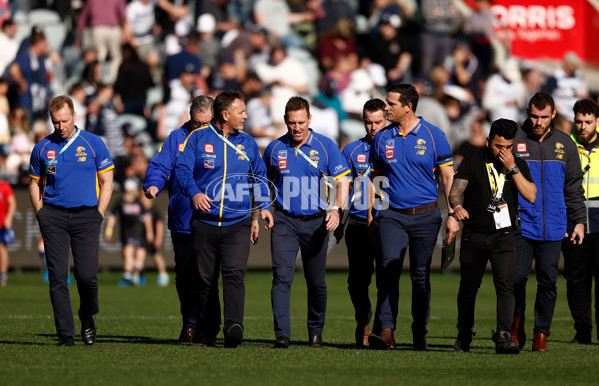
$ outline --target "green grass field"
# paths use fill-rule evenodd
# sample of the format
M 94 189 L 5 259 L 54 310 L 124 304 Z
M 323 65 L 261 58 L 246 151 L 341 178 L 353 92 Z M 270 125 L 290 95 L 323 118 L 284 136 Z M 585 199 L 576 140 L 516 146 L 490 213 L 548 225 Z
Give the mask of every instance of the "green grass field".
M 175 343 L 181 327 L 175 285 L 161 289 L 155 285 L 155 275 L 149 274 L 147 287 L 121 288 L 117 287 L 118 273 L 100 273 L 100 312 L 97 316 L 98 337 L 95 346 L 88 347 L 76 336 L 76 347 L 56 347 L 55 331 L 47 285 L 41 281 L 41 273 L 10 273 L 8 287 L 0 289 L 0 385 L 81 385 L 143 384 L 160 385 L 190 384 L 217 385 L 252 384 L 284 385 L 289 384 L 316 385 L 422 384 L 462 385 L 471 384 L 597 384 L 599 380 L 599 345 L 577 346 L 568 344 L 574 333 L 565 297 L 565 283 L 561 276 L 558 285 L 559 295 L 549 345 L 550 353 L 533 353 L 529 342 L 523 352 L 516 356 L 496 356 L 490 337 L 495 325 L 495 298 L 490 275 L 486 275 L 478 297 L 474 340 L 472 353 L 458 354 L 451 352 L 456 334 L 456 298 L 459 274 L 432 274 L 433 291 L 428 339 L 432 350 L 426 353 L 411 351 L 409 274 L 404 272 L 400 286 L 400 312 L 396 334 L 399 349 L 392 351 L 357 350 L 353 346 L 353 311 L 346 288 L 346 272 L 328 273 L 328 304 L 326 324 L 323 336 L 326 346 L 323 350 L 307 348 L 306 307 L 306 290 L 303 275 L 298 273 L 292 292 L 292 346 L 287 350 L 271 349 L 274 337 L 270 300 L 271 273 L 267 272 L 249 272 L 246 281 L 245 342 L 237 349 L 211 348 Z M 531 276 L 529 283 L 529 302 L 528 321 L 532 320 L 535 279 Z M 78 300 L 75 285 L 70 288 L 76 315 Z M 527 333 L 531 333 L 533 325 L 528 322 Z M 222 347 L 222 333 L 218 342 Z

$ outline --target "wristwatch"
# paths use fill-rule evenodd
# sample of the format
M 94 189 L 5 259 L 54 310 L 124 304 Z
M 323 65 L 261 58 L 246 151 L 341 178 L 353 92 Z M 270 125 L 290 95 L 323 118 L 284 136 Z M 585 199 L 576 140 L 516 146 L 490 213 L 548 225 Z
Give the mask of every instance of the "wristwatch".
M 341 208 L 337 206 L 334 206 L 330 209 L 336 211 L 341 215 L 342 214 L 342 210 Z
M 520 169 L 518 168 L 516 164 L 514 164 L 510 170 L 510 174 L 516 174 L 520 173 Z

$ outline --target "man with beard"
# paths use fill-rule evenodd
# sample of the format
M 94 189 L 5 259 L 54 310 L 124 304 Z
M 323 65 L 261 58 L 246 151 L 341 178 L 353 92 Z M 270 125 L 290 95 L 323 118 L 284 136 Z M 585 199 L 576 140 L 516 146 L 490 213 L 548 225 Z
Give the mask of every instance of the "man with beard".
M 485 148 L 476 154 L 465 158 L 461 164 L 454 178 L 450 193 L 450 203 L 453 208 L 456 220 L 464 222 L 460 257 L 461 269 L 461 278 L 458 296 L 458 336 L 454 348 L 454 352 L 469 352 L 473 334 L 475 300 L 488 260 L 491 261 L 494 283 L 497 296 L 497 333 L 492 337 L 496 344 L 496 352 L 502 354 L 519 354 L 518 346 L 513 342 L 510 332 L 515 302 L 513 283 L 516 260 L 516 237 L 518 192 L 526 201 L 535 202 L 537 188 L 533 182 L 526 162 L 513 156 L 511 150 L 518 127 L 514 120 L 500 119 L 493 122 Z

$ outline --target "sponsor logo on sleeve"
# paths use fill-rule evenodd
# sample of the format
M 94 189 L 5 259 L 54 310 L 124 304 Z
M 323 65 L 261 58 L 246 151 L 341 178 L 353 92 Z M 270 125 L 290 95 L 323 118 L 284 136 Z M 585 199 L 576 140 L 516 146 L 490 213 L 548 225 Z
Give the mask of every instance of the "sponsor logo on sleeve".
M 50 160 L 55 158 L 56 156 L 56 151 L 54 150 L 48 150 L 46 154 L 47 159 Z
M 527 144 L 525 143 L 519 143 L 516 145 L 516 149 L 518 153 L 522 153 L 527 152 Z
M 280 160 L 287 159 L 287 150 L 280 150 L 278 153 L 278 159 Z
M 100 163 L 100 167 L 107 165 L 110 161 L 111 160 L 107 158 L 105 159 Z
M 343 165 L 340 165 L 336 166 L 334 170 L 335 170 L 335 172 L 339 171 L 343 169 Z
M 386 143 L 386 147 L 387 149 L 394 148 L 394 141 L 392 138 L 391 140 L 387 140 Z
M 283 159 L 282 159 L 278 161 L 278 166 L 280 170 L 288 169 L 287 168 L 287 160 Z
M 367 162 L 367 158 L 365 154 L 358 154 L 356 158 L 356 161 L 359 163 L 365 163 Z
M 393 159 L 394 157 L 394 150 L 392 149 L 387 149 L 385 152 L 385 158 L 388 159 Z
M 211 144 L 205 144 L 204 147 L 204 152 L 207 153 L 214 153 L 214 146 Z
M 179 143 L 178 146 L 178 152 L 182 152 L 184 149 L 184 145 L 183 143 Z

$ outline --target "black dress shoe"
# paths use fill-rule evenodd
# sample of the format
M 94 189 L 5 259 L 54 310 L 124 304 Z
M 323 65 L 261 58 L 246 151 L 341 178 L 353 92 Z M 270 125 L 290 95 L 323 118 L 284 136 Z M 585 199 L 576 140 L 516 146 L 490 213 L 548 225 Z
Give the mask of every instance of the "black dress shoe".
M 285 336 L 281 336 L 277 338 L 274 344 L 273 348 L 282 348 L 287 349 L 289 346 L 289 338 Z
M 243 327 L 238 324 L 234 324 L 223 334 L 225 335 L 224 344 L 225 348 L 236 348 L 242 342 L 243 338 Z
M 92 345 L 95 343 L 96 335 L 96 329 L 93 318 L 89 319 L 86 319 L 81 321 L 82 326 L 81 331 L 81 335 L 83 340 L 86 345 Z
M 320 348 L 324 347 L 321 334 L 313 335 L 310 334 L 309 337 L 309 347 L 314 348 Z
M 60 335 L 59 336 L 59 340 L 57 346 L 74 346 L 74 340 L 72 336 Z

